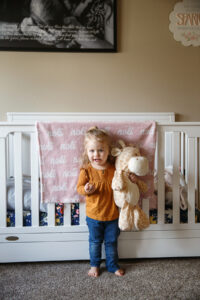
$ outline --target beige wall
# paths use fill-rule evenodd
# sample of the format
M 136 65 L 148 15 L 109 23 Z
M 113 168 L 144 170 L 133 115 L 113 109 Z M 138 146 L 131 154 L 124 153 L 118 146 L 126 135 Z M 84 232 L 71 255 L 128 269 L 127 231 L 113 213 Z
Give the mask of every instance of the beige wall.
M 39 111 L 54 112 L 81 112 L 106 112 L 176 112 L 178 121 L 200 121 L 200 86 L 199 82 L 200 76 L 200 47 L 185 47 L 175 41 L 169 29 L 169 15 L 177 1 L 173 0 L 118 0 L 118 53 L 56 53 L 0 52 L 0 119 L 5 121 L 5 112 L 10 111 L 34 112 Z

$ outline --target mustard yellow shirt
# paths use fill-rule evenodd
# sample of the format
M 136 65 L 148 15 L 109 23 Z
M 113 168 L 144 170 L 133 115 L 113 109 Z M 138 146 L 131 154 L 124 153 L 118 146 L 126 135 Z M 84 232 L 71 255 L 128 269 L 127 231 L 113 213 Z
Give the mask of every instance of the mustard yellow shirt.
M 85 168 L 81 168 L 78 181 L 77 188 L 78 193 L 82 195 L 86 196 L 86 215 L 91 218 L 96 220 L 103 221 L 109 221 L 117 219 L 119 216 L 119 211 L 114 201 L 111 185 L 115 170 L 114 166 L 110 165 L 104 170 L 100 170 L 93 168 L 90 164 Z M 89 195 L 85 192 L 84 187 L 87 182 L 91 183 L 95 185 L 95 191 Z

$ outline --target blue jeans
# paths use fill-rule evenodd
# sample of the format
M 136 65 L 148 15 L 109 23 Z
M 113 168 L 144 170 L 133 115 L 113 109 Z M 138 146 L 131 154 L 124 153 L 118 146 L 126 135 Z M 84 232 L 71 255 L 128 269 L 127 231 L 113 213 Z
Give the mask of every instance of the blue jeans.
M 89 244 L 90 262 L 91 266 L 96 267 L 100 267 L 101 261 L 101 254 L 102 244 L 104 240 L 105 245 L 106 261 L 106 267 L 108 271 L 113 273 L 120 268 L 118 264 L 118 259 L 117 242 L 120 231 L 118 225 L 118 219 L 111 221 L 100 221 L 92 219 L 88 217 L 86 217 L 86 219 L 89 231 Z

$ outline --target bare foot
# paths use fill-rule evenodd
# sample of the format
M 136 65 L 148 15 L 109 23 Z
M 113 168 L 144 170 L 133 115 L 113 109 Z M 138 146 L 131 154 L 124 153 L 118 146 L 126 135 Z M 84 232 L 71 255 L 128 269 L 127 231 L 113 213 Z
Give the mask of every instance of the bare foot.
M 118 269 L 115 273 L 115 275 L 119 276 L 123 276 L 125 273 L 126 272 L 122 269 Z
M 91 267 L 91 268 L 88 273 L 89 276 L 94 277 L 98 277 L 99 275 L 99 268 L 97 267 Z

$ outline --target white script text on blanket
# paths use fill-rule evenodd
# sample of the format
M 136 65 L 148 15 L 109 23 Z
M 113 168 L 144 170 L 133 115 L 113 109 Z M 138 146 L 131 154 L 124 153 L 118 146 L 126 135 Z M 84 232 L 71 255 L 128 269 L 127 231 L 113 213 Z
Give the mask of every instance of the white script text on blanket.
M 81 202 L 82 200 L 76 191 L 76 187 L 80 166 L 80 160 L 83 150 L 83 141 L 85 132 L 92 126 L 97 126 L 108 131 L 112 138 L 113 142 L 123 138 L 126 143 L 132 143 L 136 145 L 140 148 L 142 155 L 146 156 L 149 160 L 150 172 L 144 179 L 148 185 L 148 191 L 144 196 L 149 199 L 151 207 L 155 207 L 156 203 L 152 204 L 154 191 L 153 180 L 154 161 L 156 137 L 156 126 L 155 122 L 146 121 L 148 122 L 74 122 L 37 122 L 36 126 L 37 128 L 39 147 L 42 190 L 42 202 L 49 203 L 72 203 Z

